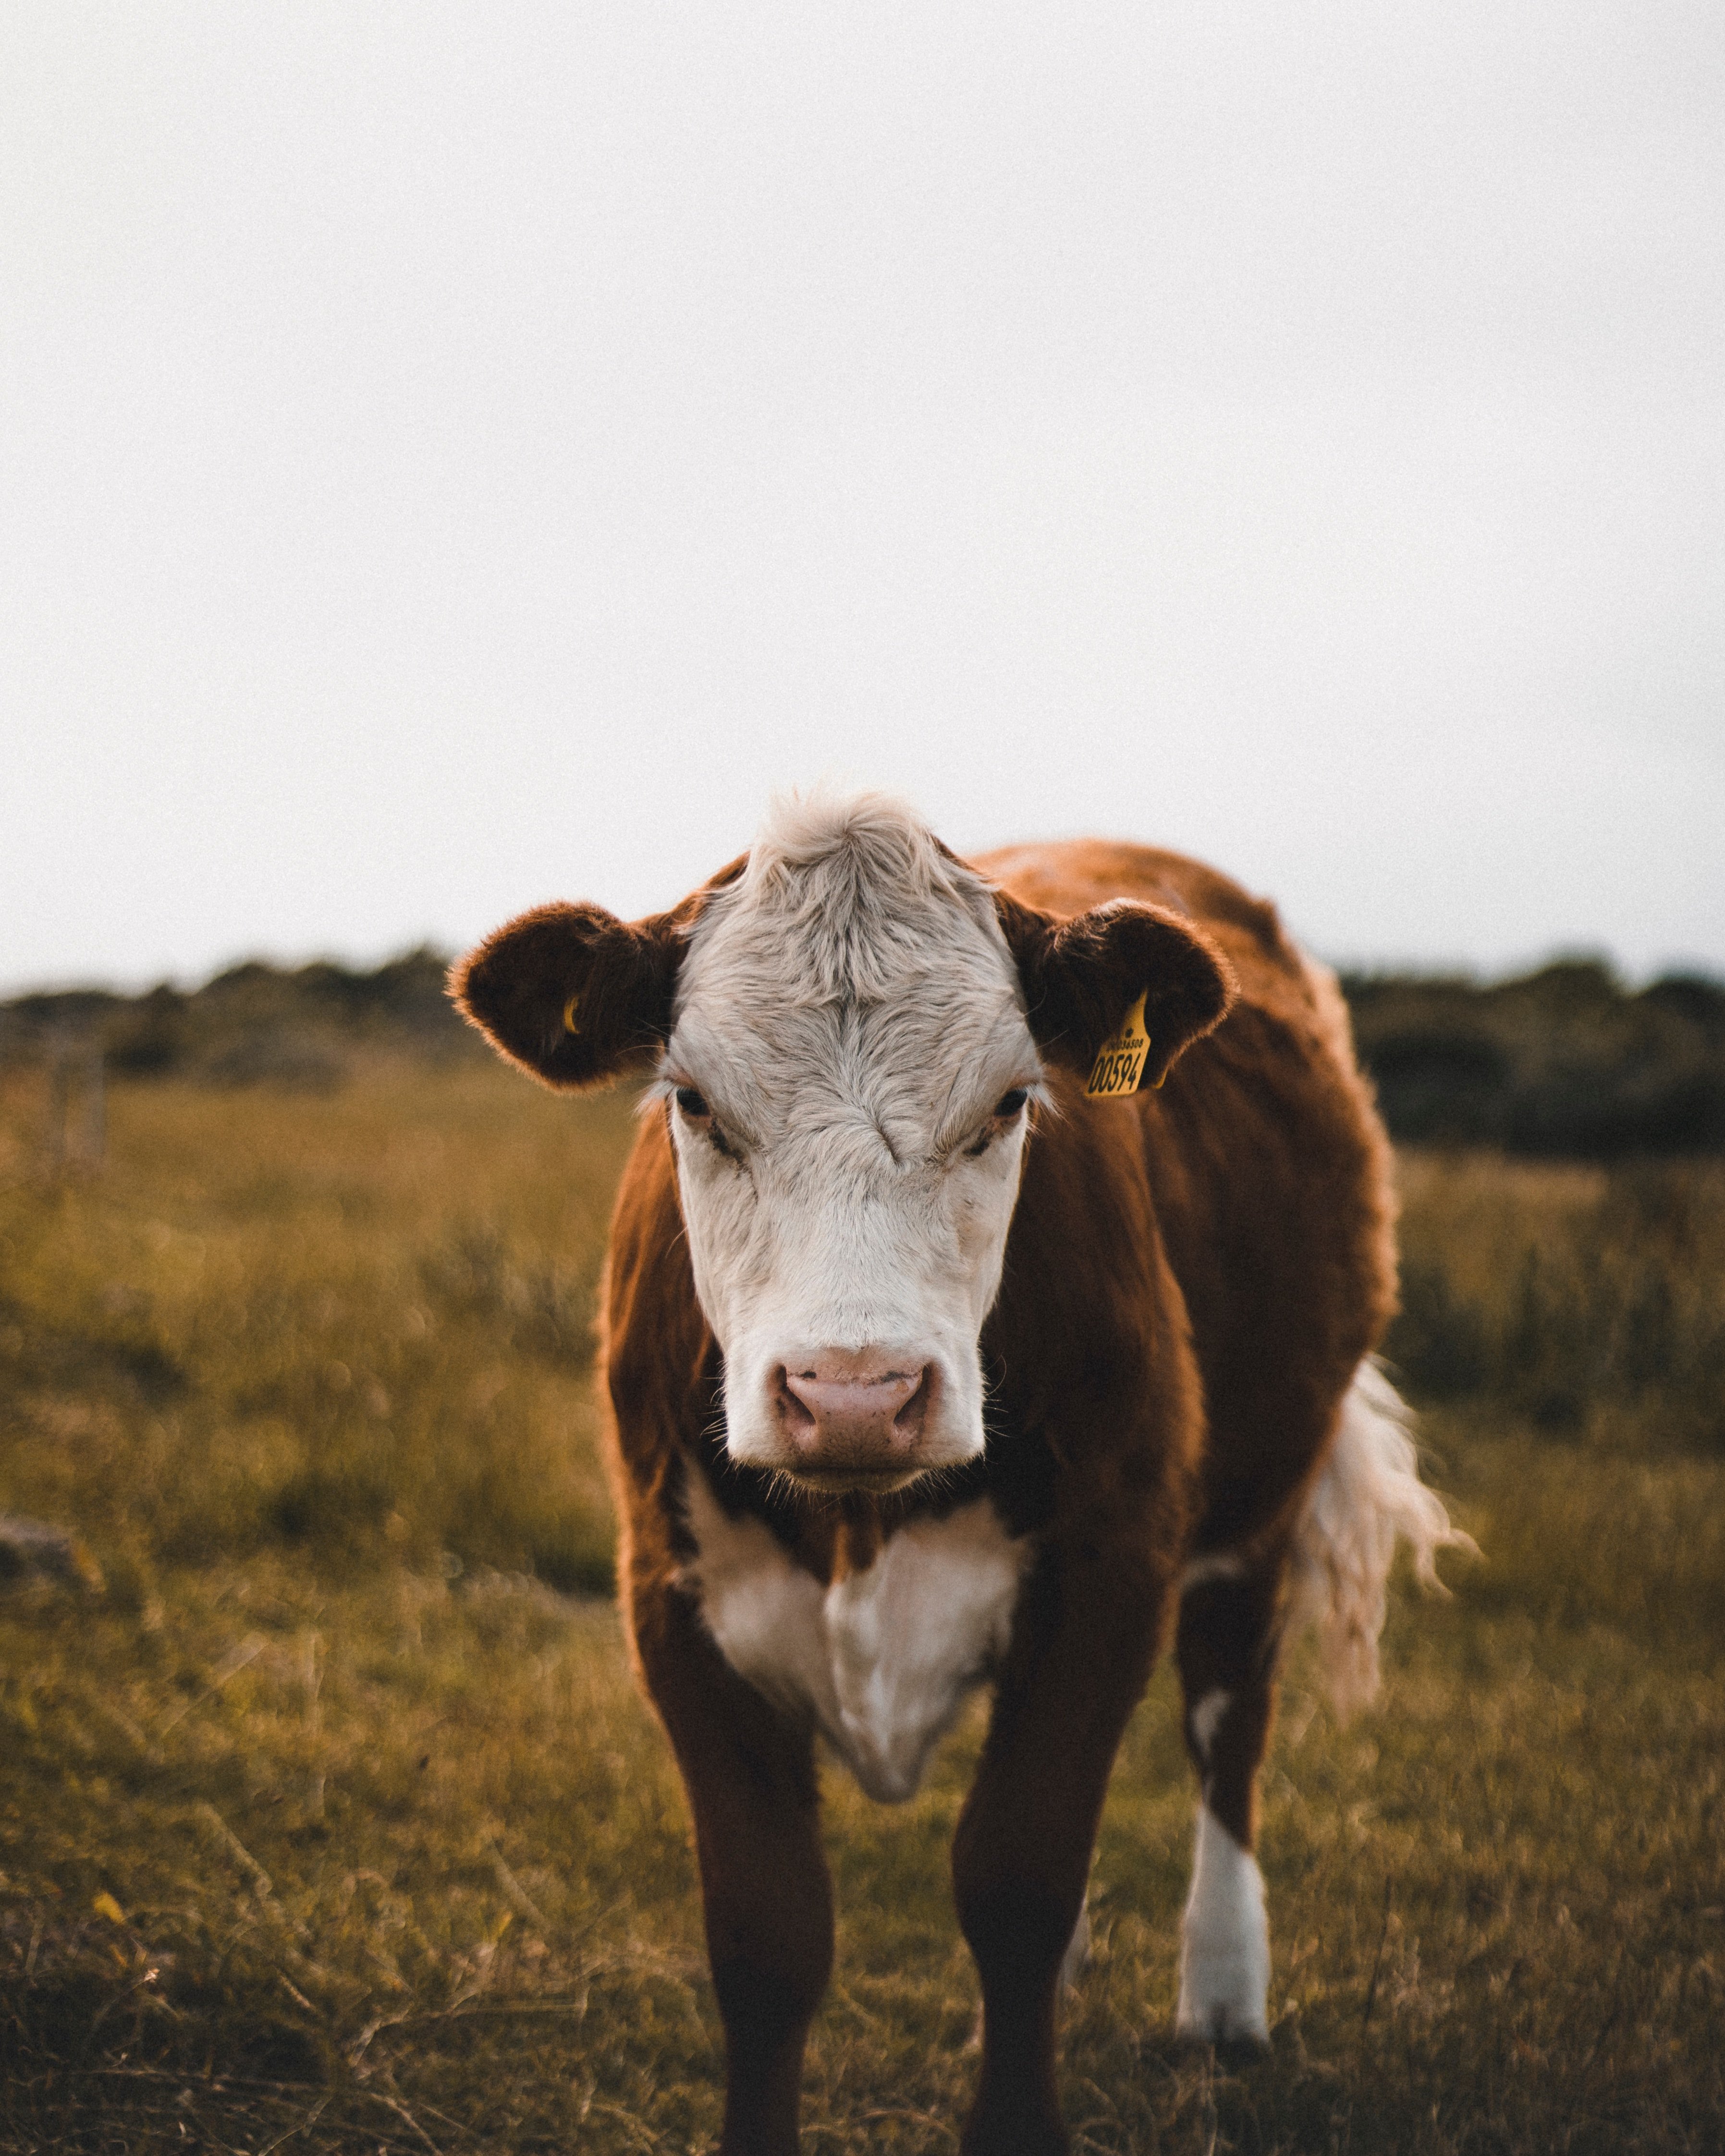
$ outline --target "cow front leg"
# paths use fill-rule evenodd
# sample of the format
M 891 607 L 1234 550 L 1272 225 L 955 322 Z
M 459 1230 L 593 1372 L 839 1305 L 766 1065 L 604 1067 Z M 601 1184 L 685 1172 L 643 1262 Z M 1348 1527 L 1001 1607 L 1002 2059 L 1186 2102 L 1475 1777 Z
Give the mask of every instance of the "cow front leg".
M 636 1608 L 637 1642 L 650 1691 L 673 1743 L 693 1813 L 709 1957 L 726 2041 L 727 2083 L 720 2156 L 792 2156 L 797 2147 L 800 2083 L 806 2032 L 829 1978 L 834 1931 L 830 1880 L 820 1839 L 816 1775 L 810 1727 L 783 1714 L 729 1667 L 682 1594 L 673 1590 L 646 1623 Z
M 960 1820 L 952 1851 L 959 1921 L 977 1962 L 983 1993 L 982 2059 L 978 2091 L 962 2141 L 964 2156 L 1057 2156 L 1069 2145 L 1059 2109 L 1055 2066 L 1055 2009 L 1060 1979 L 1077 1947 L 1093 1844 L 1112 1763 L 1126 1723 L 1149 1677 L 1166 1594 L 1161 1580 L 1139 1578 L 1137 1566 L 1095 1558 L 1070 1567 L 1050 1558 L 1027 1591 L 978 1774 Z
M 1182 1598 L 1176 1644 L 1184 1699 L 1184 1733 L 1201 1791 L 1191 1887 L 1183 1920 L 1177 2035 L 1190 2041 L 1267 2044 L 1270 1953 L 1264 1883 L 1254 1852 L 1257 1820 L 1257 1779 L 1273 1716 L 1282 1567 L 1279 1560 L 1235 1568 L 1234 1560 L 1212 1559 L 1198 1566 Z

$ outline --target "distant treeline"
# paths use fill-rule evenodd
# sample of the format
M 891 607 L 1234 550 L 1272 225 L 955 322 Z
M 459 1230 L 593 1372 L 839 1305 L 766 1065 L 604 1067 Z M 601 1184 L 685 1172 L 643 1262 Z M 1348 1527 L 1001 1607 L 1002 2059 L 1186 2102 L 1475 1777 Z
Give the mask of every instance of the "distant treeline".
M 1632 992 L 1599 961 L 1561 961 L 1512 981 L 1485 985 L 1464 978 L 1352 973 L 1343 977 L 1363 1060 L 1373 1075 L 1391 1134 L 1404 1143 L 1493 1147 L 1517 1155 L 1599 1160 L 1725 1152 L 1725 984 L 1698 976 L 1673 975 Z M 319 1087 L 339 1083 L 352 1055 L 374 1048 L 440 1058 L 479 1049 L 444 996 L 445 955 L 422 947 L 367 973 L 324 962 L 287 970 L 255 961 L 234 967 L 190 993 L 164 985 L 135 998 L 92 990 L 27 995 L 0 1006 L 0 1063 L 99 1047 L 112 1076 L 145 1079 L 176 1075 L 223 1086 L 264 1082 Z
M 456 1015 L 444 993 L 448 956 L 423 947 L 367 972 L 322 961 L 290 970 L 254 960 L 234 966 L 189 993 L 164 983 L 135 998 L 95 989 L 28 994 L 0 1005 L 0 1063 L 30 1060 L 99 1046 L 110 1076 L 145 1080 L 181 1076 L 222 1086 L 266 1083 L 319 1090 L 340 1083 L 354 1054 L 374 1049 L 437 1057 L 461 1053 L 473 1035 Z
M 1362 1060 L 1373 1074 L 1391 1133 L 1401 1142 L 1496 1147 L 1516 1155 L 1597 1160 L 1725 1152 L 1725 984 L 1697 976 L 1672 975 L 1632 993 L 1598 961 L 1557 962 L 1522 978 L 1485 987 L 1466 979 L 1355 975 L 1343 978 Z

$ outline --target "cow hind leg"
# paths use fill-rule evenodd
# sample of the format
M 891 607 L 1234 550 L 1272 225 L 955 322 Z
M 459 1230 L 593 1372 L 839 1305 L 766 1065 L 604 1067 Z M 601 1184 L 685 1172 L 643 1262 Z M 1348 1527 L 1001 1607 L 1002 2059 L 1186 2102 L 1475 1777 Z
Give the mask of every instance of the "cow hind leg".
M 1176 1645 L 1185 1699 L 1185 1737 L 1202 1788 L 1192 1887 L 1183 1920 L 1178 2034 L 1204 2041 L 1267 2041 L 1268 1935 L 1263 1882 L 1255 1856 L 1257 1777 L 1270 1732 L 1278 1655 L 1284 1640 L 1310 1624 L 1318 1631 L 1324 1672 L 1338 1712 L 1345 1715 L 1375 1693 L 1388 1578 L 1399 1540 L 1409 1543 L 1421 1584 L 1439 1589 L 1434 1556 L 1445 1546 L 1474 1550 L 1472 1538 L 1451 1525 L 1441 1500 L 1420 1481 L 1408 1413 L 1377 1363 L 1363 1362 L 1341 1405 L 1328 1452 L 1285 1547 L 1247 1563 L 1223 1553 L 1201 1557 L 1188 1569 Z
M 1201 1789 L 1192 1883 L 1183 1920 L 1177 2035 L 1196 2041 L 1268 2042 L 1269 1941 L 1263 1881 L 1255 1855 L 1257 1779 L 1273 1709 L 1281 1564 L 1232 1571 L 1227 1560 L 1213 1560 L 1189 1582 L 1181 1604 L 1176 1650 L 1184 1697 L 1184 1733 Z

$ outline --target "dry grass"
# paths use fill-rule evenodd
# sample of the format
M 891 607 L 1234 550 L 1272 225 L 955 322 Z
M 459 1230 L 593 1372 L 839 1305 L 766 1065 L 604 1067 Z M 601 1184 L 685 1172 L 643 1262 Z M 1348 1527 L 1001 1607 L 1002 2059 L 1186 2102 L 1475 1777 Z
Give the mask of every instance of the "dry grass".
M 1484 1402 L 1565 1440 L 1621 1454 L 1703 1451 L 1725 1457 L 1725 1161 L 1643 1162 L 1608 1170 L 1576 1164 L 1535 1167 L 1491 1156 L 1404 1155 L 1403 1314 L 1391 1338 L 1392 1353 L 1426 1399 Z
M 551 1591 L 600 1584 L 608 1526 L 593 1450 L 586 1317 L 627 1104 L 554 1102 L 496 1070 L 375 1065 L 331 1096 L 122 1087 L 100 1175 L 39 1179 L 27 1078 L 0 1107 L 1 1507 L 77 1527 L 108 1576 L 105 1595 L 17 1589 L 0 1606 L 0 2146 L 10 2150 L 701 2150 L 717 2128 L 720 2068 L 679 1789 L 602 1599 Z M 1105 2151 L 1711 2151 L 1724 2135 L 1725 1464 L 1686 1409 L 1656 1445 L 1657 1385 L 1624 1397 L 1597 1383 L 1579 1422 L 1541 1424 L 1481 1382 L 1432 1417 L 1441 1480 L 1488 1553 L 1449 1604 L 1394 1602 L 1381 1707 L 1338 1731 L 1295 1671 L 1267 1776 L 1265 1846 L 1276 1953 L 1271 2055 L 1247 2064 L 1178 2052 L 1168 2037 L 1192 1801 L 1165 1671 L 1132 1726 L 1116 1779 L 1095 1871 L 1096 1958 L 1067 2015 L 1067 2107 L 1080 2148 Z M 951 1915 L 945 1852 L 978 1738 L 973 1714 L 915 1804 L 885 1812 L 829 1777 L 841 1921 L 839 1973 L 811 2047 L 805 2144 L 812 2152 L 949 2150 L 968 2081 L 975 1989 Z M 1491 1332 L 1529 1234 L 1555 1253 L 1584 1245 L 1627 1186 L 1595 1176 L 1432 1161 L 1411 1164 L 1409 1237 Z M 1691 1188 L 1677 1297 L 1720 1309 L 1725 1265 L 1705 1175 Z
M 0 1367 L 31 1397 L 30 1423 L 53 1442 L 28 1446 L 35 1503 L 69 1508 L 126 1573 L 292 1541 L 321 1563 L 388 1553 L 423 1567 L 440 1555 L 534 1572 L 559 1587 L 603 1586 L 608 1578 L 608 1521 L 591 1438 L 591 1310 L 612 1186 L 630 1132 L 627 1103 L 614 1097 L 568 1108 L 483 1064 L 437 1072 L 385 1063 L 336 1096 L 131 1086 L 113 1095 L 110 1162 L 102 1173 L 41 1183 L 28 1173 L 28 1081 L 14 1079 L 13 1187 L 0 1195 Z

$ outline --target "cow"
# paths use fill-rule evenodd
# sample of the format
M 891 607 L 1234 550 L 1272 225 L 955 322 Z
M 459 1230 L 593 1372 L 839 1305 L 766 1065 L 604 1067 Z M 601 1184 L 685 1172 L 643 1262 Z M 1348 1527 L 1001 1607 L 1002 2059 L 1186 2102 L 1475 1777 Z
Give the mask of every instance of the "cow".
M 795 2148 L 803 2050 L 833 1958 L 833 1904 L 819 1821 L 818 1740 L 879 1800 L 907 1799 L 969 1691 L 992 1686 L 992 1717 L 952 1849 L 957 1909 L 983 1991 L 979 2076 L 961 2146 L 972 2156 L 1065 2149 L 1055 2070 L 1057 2000 L 1084 1958 L 1091 1852 L 1118 1742 L 1171 1631 L 1199 1799 L 1174 2029 L 1199 2042 L 1266 2042 L 1270 1959 L 1255 1794 L 1284 1645 L 1312 1618 L 1343 1700 L 1372 1692 L 1390 1558 L 1405 1538 L 1422 1578 L 1458 1532 L 1422 1482 L 1399 1402 L 1373 1357 L 1396 1296 L 1391 1160 L 1334 978 L 1294 947 L 1273 908 L 1192 860 L 1124 843 L 1050 843 L 960 860 L 903 803 L 823 793 L 777 801 L 750 850 L 669 911 L 626 924 L 594 904 L 547 904 L 511 921 L 452 969 L 456 1003 L 509 1060 L 555 1089 L 644 1074 L 641 1125 L 617 1196 L 600 1318 L 623 1613 L 638 1671 L 669 1735 L 688 1793 L 726 2059 L 725 2156 L 778 2156 Z

